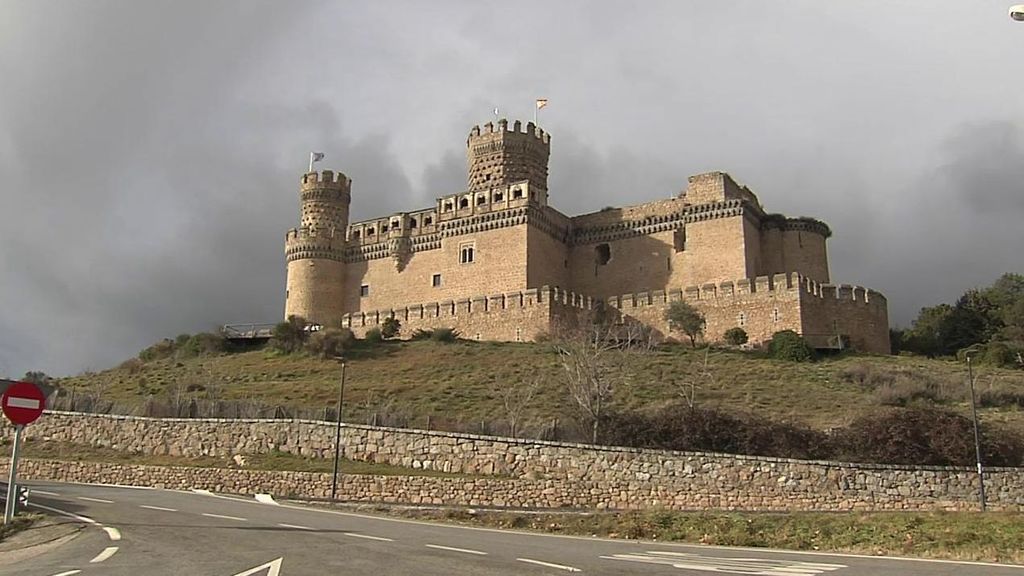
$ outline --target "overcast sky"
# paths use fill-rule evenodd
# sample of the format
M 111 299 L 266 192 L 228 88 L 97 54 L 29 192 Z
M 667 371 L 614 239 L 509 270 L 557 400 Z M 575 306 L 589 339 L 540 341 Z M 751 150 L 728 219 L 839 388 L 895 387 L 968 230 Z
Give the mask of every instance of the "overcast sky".
M 354 180 L 352 219 L 429 206 L 435 196 L 460 191 L 465 183 L 464 141 L 472 124 L 486 122 L 497 105 L 507 117 L 529 119 L 535 97 L 551 100 L 540 121 L 553 134 L 550 185 L 552 204 L 570 214 L 668 197 L 684 188 L 688 175 L 722 169 L 755 190 L 768 210 L 822 218 L 835 230 L 830 246 L 833 281 L 877 288 L 889 297 L 891 321 L 905 326 L 922 306 L 953 299 L 968 287 L 989 284 L 1004 271 L 1024 272 L 1023 25 L 1007 18 L 1007 0 L 885 1 L 439 2 L 0 1 L 0 374 L 19 376 L 30 368 L 57 375 L 108 368 L 162 337 L 211 329 L 228 321 L 276 321 L 283 313 L 285 230 L 298 223 L 297 183 L 312 149 L 327 153 L 322 167 L 344 171 Z

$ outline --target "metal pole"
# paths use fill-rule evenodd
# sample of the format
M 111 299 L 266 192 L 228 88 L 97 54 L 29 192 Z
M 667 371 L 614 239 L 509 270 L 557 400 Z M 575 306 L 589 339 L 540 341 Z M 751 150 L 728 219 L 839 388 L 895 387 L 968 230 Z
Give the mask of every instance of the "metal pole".
M 315 152 L 310 152 L 308 173 L 312 173 L 313 171 L 314 156 Z
M 970 385 L 972 414 L 976 455 L 977 474 L 979 479 L 980 497 L 980 505 L 982 513 L 986 511 L 986 503 L 983 468 L 980 446 L 980 436 L 976 406 L 975 395 L 975 391 L 972 364 L 969 352 L 966 356 L 968 366 Z
M 4 524 L 10 523 L 13 519 L 16 509 L 16 497 L 17 493 L 16 484 L 16 474 L 19 456 L 21 433 L 24 425 L 16 425 L 13 449 L 11 458 L 9 464 L 9 474 L 4 519 Z
M 337 487 L 339 471 L 341 432 L 342 413 L 346 370 L 346 361 L 341 361 L 342 372 L 339 393 L 337 412 L 335 448 L 332 488 L 331 495 L 332 500 L 336 500 Z

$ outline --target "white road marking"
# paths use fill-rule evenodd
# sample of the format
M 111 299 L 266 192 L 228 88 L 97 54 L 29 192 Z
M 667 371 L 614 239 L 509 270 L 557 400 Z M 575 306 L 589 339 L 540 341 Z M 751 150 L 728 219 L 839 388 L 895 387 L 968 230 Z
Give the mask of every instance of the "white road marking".
M 81 497 L 76 497 L 80 500 L 93 502 L 110 504 L 115 503 L 110 500 L 87 497 Z
M 118 551 L 118 547 L 107 547 L 99 554 L 90 561 L 90 563 L 99 563 L 104 561 L 108 559 L 114 555 Z
M 149 509 L 153 510 L 169 512 L 177 512 L 177 509 L 146 505 L 140 505 L 141 508 Z
M 29 506 L 56 513 L 91 525 L 100 526 L 100 524 L 93 519 L 83 516 L 39 504 L 30 502 Z
M 54 497 L 61 496 L 57 493 L 46 491 L 35 489 L 31 489 L 31 494 L 37 494 Z M 61 575 L 56 575 L 59 576 Z
M 251 569 L 246 570 L 233 576 L 252 576 L 263 573 L 267 569 L 266 576 L 279 576 L 283 559 L 283 556 L 277 559 Z
M 316 529 L 310 527 L 298 525 L 279 523 L 278 525 L 285 528 L 304 530 L 312 531 L 316 531 Z
M 480 551 L 474 550 L 443 546 L 439 545 L 427 544 L 426 547 L 431 548 L 450 551 L 472 554 L 479 555 L 487 555 L 487 552 Z
M 240 521 L 247 521 L 247 519 L 238 517 L 223 515 L 214 514 L 208 513 L 202 513 L 203 516 L 214 518 L 233 520 Z
M 379 541 L 383 541 L 392 542 L 393 539 L 362 534 L 350 532 L 345 532 L 344 535 L 347 536 L 366 539 Z
M 570 572 L 581 572 L 581 570 L 577 568 L 570 566 L 562 565 L 540 561 L 526 558 L 516 558 L 516 560 L 521 562 L 533 564 L 563 570 Z
M 120 541 L 121 537 L 120 531 L 116 528 L 103 526 L 102 529 L 106 532 L 108 536 L 111 541 Z
M 213 494 L 211 491 L 203 489 L 192 489 L 192 492 L 203 495 L 213 496 Z
M 71 576 L 77 574 L 81 572 L 81 570 L 70 570 L 72 571 L 68 571 L 56 574 L 53 576 Z
M 662 565 L 687 570 L 696 570 L 721 573 L 768 576 L 813 576 L 847 567 L 840 564 L 810 563 L 787 560 L 776 560 L 753 558 L 729 557 L 711 557 L 694 554 L 664 551 L 649 551 L 645 553 L 621 554 L 610 556 L 599 556 L 603 559 Z
M 255 494 L 255 499 L 259 502 L 264 504 L 279 505 L 274 499 L 271 494 L 265 494 L 261 493 L 259 494 Z

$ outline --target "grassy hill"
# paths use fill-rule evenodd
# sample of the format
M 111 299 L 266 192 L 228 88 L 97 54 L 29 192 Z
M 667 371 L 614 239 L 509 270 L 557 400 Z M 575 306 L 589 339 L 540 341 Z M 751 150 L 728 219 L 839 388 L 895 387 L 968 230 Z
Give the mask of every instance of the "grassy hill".
M 422 428 L 430 415 L 434 426 L 479 431 L 483 421 L 500 433 L 503 419 L 501 391 L 510 383 L 540 378 L 542 387 L 527 411 L 527 434 L 558 417 L 566 423 L 570 416 L 561 368 L 551 346 L 528 343 L 397 341 L 372 346 L 362 342 L 351 354 L 347 369 L 345 420 L 367 423 L 375 412 L 380 423 L 395 422 Z M 798 421 L 820 429 L 844 425 L 857 416 L 888 406 L 905 404 L 940 405 L 965 412 L 968 408 L 965 366 L 956 362 L 912 357 L 839 356 L 808 363 L 780 362 L 742 351 L 710 350 L 706 364 L 714 380 L 703 380 L 695 395 L 697 405 L 753 412 L 781 420 Z M 336 403 L 340 370 L 339 363 L 302 354 L 282 355 L 263 349 L 232 354 L 128 362 L 114 369 L 59 380 L 59 386 L 119 403 L 119 410 L 135 409 L 140 413 L 147 399 L 235 399 L 258 405 L 309 409 L 306 415 L 313 416 Z M 615 403 L 624 408 L 653 408 L 680 398 L 676 383 L 705 362 L 705 352 L 680 345 L 648 353 L 630 355 L 617 370 L 624 383 L 616 388 Z M 1024 430 L 1024 371 L 989 368 L 976 369 L 984 419 Z

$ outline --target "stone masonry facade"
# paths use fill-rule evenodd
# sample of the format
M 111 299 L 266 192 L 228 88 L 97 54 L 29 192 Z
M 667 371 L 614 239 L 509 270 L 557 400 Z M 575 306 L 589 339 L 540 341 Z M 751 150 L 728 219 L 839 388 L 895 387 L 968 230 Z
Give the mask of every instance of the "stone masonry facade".
M 977 474 L 969 468 L 872 465 L 606 447 L 344 424 L 342 441 L 346 458 L 466 474 L 452 477 L 346 475 L 340 487 L 342 497 L 352 501 L 544 508 L 628 509 L 855 510 L 971 510 L 977 506 Z M 280 451 L 321 459 L 333 455 L 334 422 L 293 420 L 216 420 L 164 419 L 51 412 L 26 429 L 26 437 L 38 441 L 62 441 L 108 447 L 130 453 L 231 456 Z M 141 485 L 183 489 L 200 488 L 243 494 L 267 492 L 280 496 L 325 497 L 330 489 L 330 474 L 223 469 L 199 469 L 25 460 L 25 478 Z M 990 508 L 1024 511 L 1024 469 L 986 469 L 986 489 Z
M 832 232 L 824 222 L 808 217 L 792 218 L 766 211 L 755 194 L 720 171 L 691 176 L 685 191 L 670 199 L 569 217 L 550 206 L 547 179 L 551 136 L 533 123 L 499 121 L 471 129 L 467 142 L 467 190 L 437 198 L 433 207 L 352 223 L 348 222 L 353 182 L 344 174 L 327 171 L 302 175 L 300 227 L 286 233 L 287 280 L 284 316 L 299 315 L 316 325 L 349 327 L 359 335 L 392 315 L 402 320 L 404 336 L 419 328 L 451 327 L 470 338 L 510 341 L 531 340 L 574 310 L 611 305 L 625 318 L 645 322 L 665 337 L 671 335 L 662 313 L 675 300 L 687 300 L 707 316 L 706 339 L 719 342 L 728 328 L 742 327 L 756 345 L 784 328 L 797 331 L 818 347 L 830 347 L 842 340 L 865 352 L 889 353 L 887 302 L 881 293 L 856 286 L 831 284 L 826 243 Z

